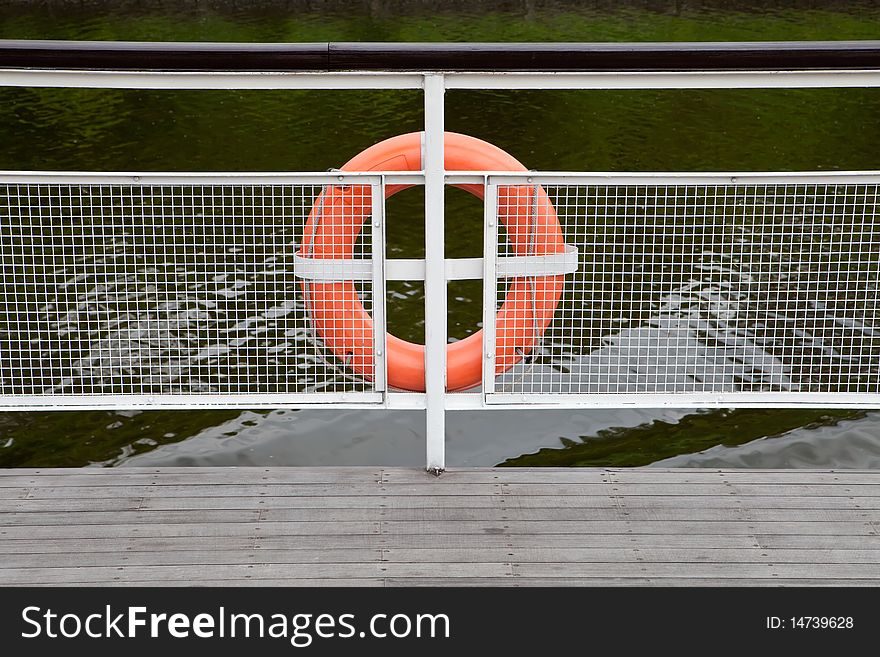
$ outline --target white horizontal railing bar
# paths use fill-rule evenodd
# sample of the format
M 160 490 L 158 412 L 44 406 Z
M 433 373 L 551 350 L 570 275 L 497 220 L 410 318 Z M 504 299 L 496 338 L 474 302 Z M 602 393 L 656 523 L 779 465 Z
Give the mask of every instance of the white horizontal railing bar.
M 880 87 L 880 70 L 868 70 L 689 71 L 505 72 L 443 72 L 446 89 L 687 89 Z M 142 89 L 423 89 L 424 72 L 397 72 L 237 71 L 224 72 L 202 71 L 181 72 L 32 69 L 0 69 L 0 86 Z
M 678 184 L 818 184 L 835 183 L 858 184 L 880 184 L 880 171 L 776 172 L 611 172 L 517 171 L 447 172 L 446 181 L 449 185 L 466 184 L 482 184 L 489 176 L 501 184 L 532 184 L 536 182 L 547 185 L 581 183 L 641 185 L 653 185 L 667 182 Z M 386 184 L 404 184 L 419 185 L 424 183 L 424 174 L 420 171 L 322 172 L 72 172 L 60 171 L 0 171 L 0 183 L 19 184 L 206 184 L 319 184 L 352 183 L 377 184 L 382 178 Z
M 135 172 L 0 171 L 0 184 L 135 184 L 139 185 L 186 184 L 210 185 L 215 184 L 324 184 L 351 183 L 378 184 L 383 179 L 386 184 L 407 185 L 419 185 L 425 183 L 422 171 L 358 172 L 339 171 L 325 172 Z
M 880 170 L 850 171 L 736 172 L 559 172 L 543 171 L 520 172 L 506 171 L 478 172 L 458 172 L 446 178 L 453 184 L 461 184 L 489 178 L 498 185 L 527 185 L 537 183 L 549 185 L 584 184 L 618 184 L 622 185 L 695 184 L 720 185 L 738 184 L 766 184 L 770 185 L 789 184 L 880 184 Z
M 754 407 L 777 408 L 815 408 L 832 407 L 855 408 L 880 408 L 880 394 L 844 393 L 813 393 L 781 392 L 733 393 L 699 393 L 591 394 L 549 394 L 531 395 L 495 393 L 486 396 L 487 407 L 501 405 L 510 408 L 627 408 L 651 408 L 674 407 L 680 408 L 725 407 L 749 408 Z
M 384 398 L 382 393 L 324 393 L 317 392 L 298 394 L 257 394 L 251 393 L 238 395 L 220 394 L 187 395 L 183 394 L 151 395 L 21 395 L 0 397 L 0 411 L 27 411 L 31 410 L 80 409 L 134 409 L 153 408 L 176 409 L 237 408 L 271 408 L 332 407 L 374 408 L 382 405 Z
M 329 184 L 346 183 L 379 184 L 384 174 L 375 172 L 201 172 L 122 172 L 0 171 L 0 183 L 19 184 L 113 184 L 162 185 L 197 184 L 201 185 L 222 184 Z M 387 176 L 416 185 L 421 174 L 411 175 L 407 172 L 393 172 Z
M 199 395 L 72 395 L 0 397 L 0 412 L 66 410 L 119 410 L 159 408 L 169 410 L 208 409 L 296 409 L 300 408 L 317 409 L 323 408 L 356 409 L 424 410 L 426 406 L 426 394 L 394 391 L 387 394 L 379 393 L 319 393 L 297 394 Z M 482 404 L 482 394 L 462 394 L 449 395 L 457 399 L 467 397 L 472 399 L 463 408 L 478 408 L 473 403 L 478 399 Z
M 521 90 L 580 89 L 606 90 L 617 89 L 734 89 L 807 88 L 851 88 L 880 86 L 880 70 L 865 70 L 767 71 L 705 71 L 574 72 L 450 72 L 445 74 L 447 89 L 517 89 Z
M 588 394 L 546 394 L 539 397 L 497 393 L 485 397 L 481 392 L 446 394 L 446 408 L 450 410 L 488 410 L 584 408 L 692 408 L 729 407 L 752 408 L 880 408 L 880 395 L 835 393 L 754 393 L 700 394 Z M 397 410 L 424 410 L 425 394 L 391 391 L 384 396 L 380 393 L 326 393 L 262 395 L 212 395 L 64 396 L 22 396 L 0 398 L 0 410 L 9 411 L 135 409 L 153 408 L 172 409 L 277 408 L 349 408 L 353 409 L 382 408 Z
M 532 256 L 506 256 L 497 258 L 496 272 L 497 278 L 506 278 L 562 275 L 577 272 L 579 251 L 576 246 L 566 245 L 564 253 Z M 329 259 L 304 257 L 294 254 L 294 275 L 305 280 L 328 282 L 371 280 L 373 273 L 372 260 L 347 258 Z M 384 262 L 385 281 L 412 281 L 425 279 L 425 259 L 389 259 Z M 446 280 L 478 280 L 483 278 L 484 260 L 479 258 L 445 259 Z
M 448 171 L 445 176 L 446 185 L 473 185 L 478 184 L 483 185 L 486 181 L 486 174 L 481 172 L 450 172 Z
M 425 410 L 427 403 L 427 397 L 425 393 L 397 391 L 392 390 L 387 393 L 383 407 L 392 410 Z
M 195 90 L 265 90 L 298 89 L 326 90 L 345 89 L 421 89 L 423 85 L 423 75 L 419 73 L 401 72 L 310 72 L 294 71 L 286 72 L 237 71 L 229 72 L 197 71 L 187 72 L 70 70 L 40 69 L 0 69 L 0 86 L 17 87 Z

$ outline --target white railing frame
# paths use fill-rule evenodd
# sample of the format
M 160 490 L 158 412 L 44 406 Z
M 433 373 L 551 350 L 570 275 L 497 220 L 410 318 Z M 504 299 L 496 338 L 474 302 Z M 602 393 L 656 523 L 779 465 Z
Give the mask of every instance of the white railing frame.
M 449 409 L 523 407 L 523 399 L 498 399 L 499 404 L 486 404 L 484 393 L 445 393 L 446 303 L 446 265 L 442 246 L 444 230 L 443 185 L 459 182 L 484 182 L 497 185 L 498 175 L 511 184 L 519 178 L 497 171 L 490 180 L 487 172 L 446 172 L 443 158 L 444 92 L 448 89 L 703 89 L 860 88 L 880 86 L 880 70 L 666 71 L 607 72 L 297 72 L 216 72 L 106 71 L 21 68 L 0 70 L 0 86 L 140 89 L 422 89 L 425 109 L 423 171 L 414 173 L 386 172 L 382 182 L 401 180 L 425 184 L 426 256 L 425 260 L 426 316 L 426 393 L 380 393 L 383 407 L 426 410 L 426 468 L 438 473 L 445 468 L 445 412 Z M 618 395 L 570 399 L 557 398 L 528 406 L 534 408 L 625 406 L 710 406 L 715 405 L 772 406 L 776 403 L 762 395 L 731 396 L 677 396 L 673 403 L 665 396 L 639 395 L 637 399 L 623 399 Z M 786 406 L 817 405 L 880 407 L 880 400 L 870 395 L 813 395 L 801 404 L 788 392 Z M 706 174 L 731 183 L 748 176 L 752 182 L 785 182 L 797 175 L 799 182 L 822 181 L 822 174 L 740 174 Z M 487 202 L 483 274 L 487 281 L 494 280 L 495 248 L 491 202 Z M 383 248 L 372 274 L 377 297 L 384 289 L 384 219 L 373 223 L 374 248 Z M 484 294 L 485 334 L 484 355 L 487 363 L 493 363 L 492 329 L 495 290 Z M 648 184 L 662 174 L 608 174 L 588 174 L 595 180 Z M 180 408 L 180 396 L 175 401 L 156 396 L 147 400 L 152 407 Z M 272 407 L 310 405 L 294 395 L 272 403 Z M 132 182 L 155 182 L 176 177 L 132 174 Z M 579 174 L 542 174 L 542 182 L 562 181 Z M 192 403 L 207 406 L 223 406 L 223 398 L 209 400 L 199 397 Z M 484 386 L 491 391 L 494 367 L 484 367 Z M 261 177 L 257 174 L 225 174 L 242 183 Z M 384 365 L 384 337 L 376 342 L 376 354 Z M 295 174 L 290 181 L 318 178 L 321 174 Z M 861 174 L 863 182 L 877 182 L 878 173 Z M 365 407 L 340 398 L 338 406 Z M 694 179 L 712 183 L 712 178 L 694 174 Z M 0 174 L 0 180 L 27 174 Z M 47 180 L 55 174 L 35 173 Z M 374 207 L 381 207 L 382 199 L 374 198 Z M 384 324 L 384 313 L 376 319 Z

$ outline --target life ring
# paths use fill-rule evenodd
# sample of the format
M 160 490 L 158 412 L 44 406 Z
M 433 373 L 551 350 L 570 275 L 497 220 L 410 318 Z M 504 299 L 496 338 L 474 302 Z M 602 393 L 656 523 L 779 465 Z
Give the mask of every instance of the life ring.
M 301 286 L 313 326 L 327 348 L 361 377 L 371 381 L 374 374 L 373 320 L 360 301 L 354 282 L 315 282 L 303 280 Z M 564 275 L 510 278 L 505 300 L 497 312 L 495 374 L 506 372 L 532 350 L 552 320 L 564 287 Z M 371 187 L 356 185 L 327 187 L 316 199 L 305 226 L 299 255 L 317 259 L 352 259 L 355 245 L 364 221 L 371 216 Z M 541 186 L 499 186 L 498 216 L 516 255 L 546 255 L 562 253 L 566 247 L 555 209 Z M 527 171 L 512 155 L 489 143 L 463 134 L 446 132 L 444 146 L 446 171 Z M 344 165 L 341 171 L 416 171 L 422 169 L 422 132 L 394 136 L 367 148 Z M 387 385 L 399 390 L 425 391 L 425 346 L 387 335 Z M 447 391 L 469 389 L 481 383 L 483 361 L 482 330 L 447 346 Z M 481 199 L 485 196 L 483 184 L 456 185 Z M 387 185 L 384 192 L 387 198 L 412 185 Z

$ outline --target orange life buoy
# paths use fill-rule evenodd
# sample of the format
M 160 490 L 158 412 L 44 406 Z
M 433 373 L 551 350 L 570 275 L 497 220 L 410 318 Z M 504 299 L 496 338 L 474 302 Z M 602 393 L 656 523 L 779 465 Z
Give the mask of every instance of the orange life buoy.
M 303 280 L 301 284 L 313 325 L 327 348 L 362 377 L 371 380 L 374 374 L 372 318 L 363 306 L 353 282 L 313 282 Z M 552 320 L 563 289 L 564 275 L 512 278 L 508 283 L 506 298 L 497 313 L 495 373 L 503 373 L 529 353 Z M 369 185 L 328 186 L 316 200 L 305 226 L 300 255 L 316 259 L 351 259 L 363 223 L 371 214 L 371 190 Z M 498 197 L 498 216 L 516 255 L 546 255 L 562 253 L 565 248 L 563 236 L 553 205 L 543 188 L 526 186 L 500 186 Z M 445 168 L 451 171 L 526 171 L 525 167 L 508 153 L 489 143 L 463 134 L 447 132 L 444 140 Z M 422 170 L 422 133 L 416 132 L 390 138 L 366 149 L 343 166 L 341 170 L 354 172 Z M 411 391 L 425 391 L 424 346 L 405 341 L 388 334 L 387 339 L 387 380 L 390 387 Z M 461 390 L 479 385 L 483 376 L 482 330 L 447 346 L 447 390 Z M 485 191 L 480 184 L 456 185 L 482 199 Z M 411 185 L 386 185 L 386 199 Z

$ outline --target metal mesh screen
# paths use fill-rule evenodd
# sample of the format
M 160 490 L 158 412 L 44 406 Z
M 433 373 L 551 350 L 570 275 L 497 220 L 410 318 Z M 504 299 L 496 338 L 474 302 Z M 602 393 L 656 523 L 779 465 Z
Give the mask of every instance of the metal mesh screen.
M 301 281 L 294 277 L 293 256 L 301 242 L 303 230 L 323 188 L 321 184 L 188 184 L 185 180 L 177 184 L 72 183 L 60 184 L 0 183 L 0 246 L 3 268 L 0 278 L 0 392 L 9 404 L 15 396 L 116 395 L 269 395 L 307 393 L 369 392 L 373 390 L 372 377 L 355 375 L 313 332 Z M 361 230 L 349 246 L 349 257 L 372 258 L 371 232 Z M 372 283 L 350 283 L 367 313 L 372 310 Z M 372 342 L 372 326 L 346 326 L 342 317 L 337 330 L 365 332 L 361 339 Z M 368 209 L 372 186 L 359 184 L 348 193 L 362 196 Z M 333 231 L 324 233 L 332 248 Z
M 498 255 L 522 255 L 525 244 L 529 252 L 554 252 L 559 236 L 552 235 L 557 220 L 564 241 L 580 248 L 578 272 L 566 276 L 555 304 L 552 278 L 526 278 L 496 281 L 497 309 L 525 284 L 526 301 L 516 308 L 519 323 L 534 330 L 511 330 L 509 324 L 496 326 L 497 351 L 517 352 L 516 365 L 497 361 L 495 392 L 521 394 L 657 394 L 746 392 L 880 393 L 880 316 L 877 303 L 880 284 L 880 230 L 877 223 L 877 184 L 677 184 L 670 179 L 667 184 L 571 184 L 543 186 L 552 205 L 533 203 L 532 235 L 527 238 L 504 229 L 506 215 L 515 214 L 524 194 L 538 195 L 539 187 L 498 187 Z M 550 306 L 543 332 L 532 349 L 530 340 L 542 332 L 542 303 Z

